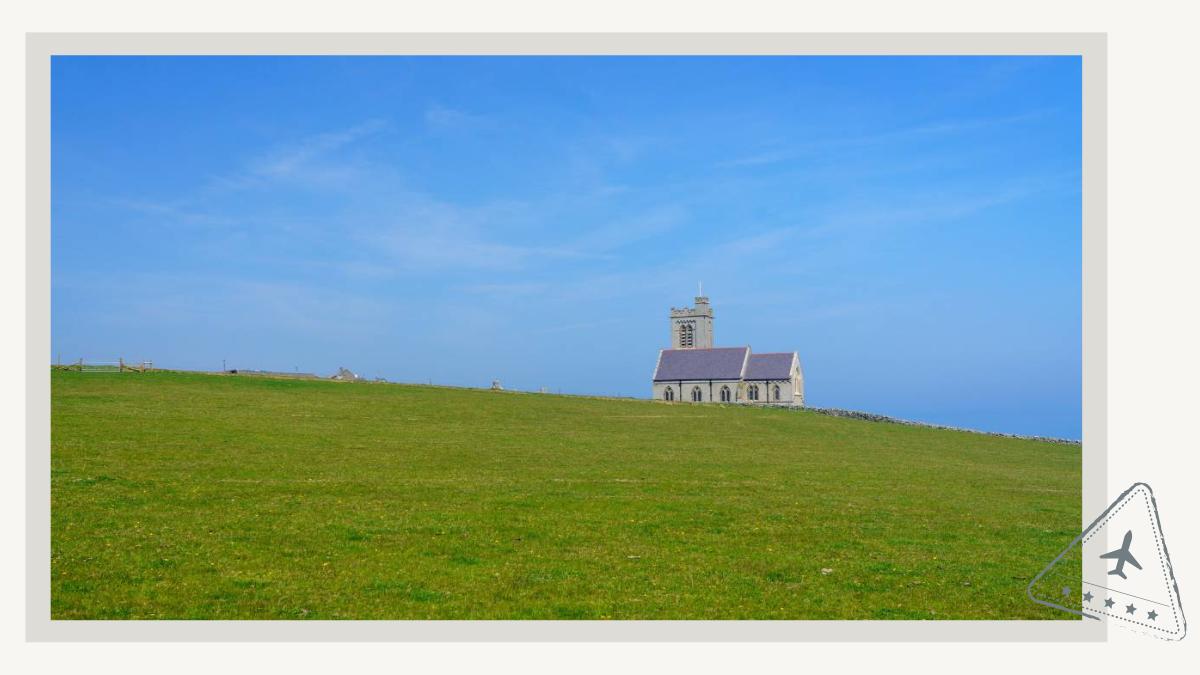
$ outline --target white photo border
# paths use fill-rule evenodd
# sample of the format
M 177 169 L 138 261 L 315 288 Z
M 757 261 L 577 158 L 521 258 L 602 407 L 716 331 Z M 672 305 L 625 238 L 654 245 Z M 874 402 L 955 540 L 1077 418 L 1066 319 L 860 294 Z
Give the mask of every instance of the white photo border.
M 50 619 L 50 546 L 50 89 L 51 56 L 62 55 L 1072 55 L 1082 57 L 1083 372 L 1082 527 L 1106 506 L 1107 464 L 1107 35 L 1103 33 L 736 33 L 262 33 L 32 33 L 26 35 L 26 635 L 29 641 L 416 642 L 666 642 L 816 642 L 1094 642 L 1107 640 L 1107 625 L 1094 621 L 876 621 L 256 621 L 90 621 Z

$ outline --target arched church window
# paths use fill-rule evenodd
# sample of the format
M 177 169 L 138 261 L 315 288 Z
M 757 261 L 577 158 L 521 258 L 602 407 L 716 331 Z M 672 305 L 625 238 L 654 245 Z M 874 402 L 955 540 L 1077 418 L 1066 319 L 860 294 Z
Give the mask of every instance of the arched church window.
M 690 324 L 682 324 L 680 331 L 680 345 L 684 348 L 689 348 L 693 347 L 695 343 L 694 338 L 694 326 Z
M 778 385 L 774 385 L 773 394 L 774 400 L 779 401 L 781 395 L 780 388 Z
M 702 389 L 698 386 L 694 386 L 691 392 L 691 400 L 694 402 L 702 402 Z
M 722 386 L 720 393 L 720 400 L 723 402 L 730 402 L 732 399 L 730 390 L 728 386 Z
M 674 393 L 672 387 L 669 386 L 665 388 L 663 395 L 665 401 L 674 401 Z
M 750 385 L 747 392 L 748 398 L 750 400 L 758 400 L 759 396 L 759 390 L 757 385 Z

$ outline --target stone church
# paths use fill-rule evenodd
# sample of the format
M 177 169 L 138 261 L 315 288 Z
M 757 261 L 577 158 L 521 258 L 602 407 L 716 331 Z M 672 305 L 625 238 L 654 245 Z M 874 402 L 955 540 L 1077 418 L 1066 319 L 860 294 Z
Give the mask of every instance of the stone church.
M 797 352 L 753 354 L 748 346 L 736 347 L 713 347 L 713 312 L 707 297 L 697 296 L 695 306 L 670 310 L 671 348 L 660 350 L 652 385 L 654 399 L 669 401 L 712 402 L 788 406 L 804 406 L 803 376 Z

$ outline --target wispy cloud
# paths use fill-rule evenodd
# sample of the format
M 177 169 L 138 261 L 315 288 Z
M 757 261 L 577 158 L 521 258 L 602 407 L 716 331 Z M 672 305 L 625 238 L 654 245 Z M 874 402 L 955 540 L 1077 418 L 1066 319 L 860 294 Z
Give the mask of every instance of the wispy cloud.
M 491 120 L 485 116 L 473 114 L 457 109 L 434 103 L 427 107 L 424 114 L 424 119 L 428 128 L 439 131 L 452 130 L 468 130 L 485 128 L 492 125 Z
M 680 204 L 668 204 L 655 207 L 645 212 L 626 218 L 615 220 L 592 229 L 571 243 L 571 247 L 576 250 L 603 253 L 617 250 L 673 231 L 684 222 L 687 216 L 687 210 Z
M 457 234 L 451 230 L 421 231 L 401 226 L 373 234 L 370 239 L 404 272 L 426 272 L 439 269 L 476 270 L 511 270 L 520 269 L 538 260 L 559 259 L 580 259 L 587 255 L 576 251 L 550 246 L 518 245 L 492 242 L 470 234 Z
M 469 294 L 511 297 L 534 295 L 544 293 L 549 289 L 549 285 L 541 282 L 514 282 L 510 283 L 494 283 L 470 284 L 463 286 L 460 290 Z
M 66 278 L 66 284 L 104 295 L 118 309 L 122 319 L 158 326 L 201 325 L 215 323 L 240 326 L 246 332 L 265 325 L 282 332 L 318 336 L 371 333 L 379 320 L 395 311 L 391 304 L 358 294 L 327 287 L 321 284 L 279 280 L 247 279 L 218 275 L 183 272 L 160 272 L 115 279 L 110 276 Z
M 114 206 L 148 216 L 154 219 L 162 225 L 178 225 L 208 227 L 223 227 L 235 224 L 238 219 L 206 212 L 167 202 L 158 202 L 146 199 L 114 198 L 108 201 Z
M 189 192 L 167 199 L 141 196 L 135 198 L 117 197 L 108 200 L 114 206 L 152 217 L 161 225 L 213 226 L 229 226 L 253 220 L 262 223 L 245 212 L 217 212 L 213 205 L 216 196 L 250 190 L 267 190 L 280 184 L 298 184 L 317 189 L 354 184 L 362 173 L 362 167 L 342 161 L 330 161 L 338 152 L 361 140 L 384 131 L 389 125 L 384 119 L 372 119 L 346 128 L 320 133 L 286 142 L 253 155 L 228 172 L 210 177 Z
M 626 319 L 622 318 L 611 319 L 598 321 L 580 322 L 547 326 L 543 329 L 531 331 L 534 335 L 581 331 L 620 325 L 627 323 Z
M 323 161 L 357 142 L 388 129 L 387 121 L 380 119 L 373 119 L 347 128 L 316 134 L 279 145 L 246 160 L 242 168 L 228 174 L 213 177 L 203 192 L 252 189 L 267 186 L 273 183 L 290 182 L 317 186 L 344 183 L 356 176 L 355 166 L 342 162 Z
M 330 248 L 328 259 L 296 262 L 340 270 L 350 276 L 380 278 L 402 273 L 443 269 L 474 270 L 518 269 L 538 261 L 594 258 L 598 255 L 586 245 L 570 245 L 541 240 L 528 242 L 492 240 L 486 233 L 497 230 L 503 235 L 503 225 L 524 215 L 523 204 L 504 200 L 468 207 L 432 197 L 409 186 L 394 167 L 340 157 L 343 150 L 387 128 L 383 120 L 372 120 L 344 129 L 318 134 L 280 145 L 250 158 L 241 169 L 222 175 L 175 202 L 155 202 L 148 200 L 114 200 L 120 207 L 194 224 L 227 224 L 243 221 L 255 221 L 257 236 L 262 237 L 272 227 L 285 230 L 291 237 L 303 232 L 321 234 L 336 230 L 349 234 L 353 246 Z M 278 187 L 298 183 L 313 191 L 338 189 L 349 209 L 319 224 L 296 227 L 277 215 L 267 218 L 241 211 L 238 204 L 227 205 L 222 216 L 184 208 L 187 204 L 212 204 L 212 192 L 251 191 L 267 194 Z M 434 116 L 439 122 L 467 120 L 439 107 Z M 608 233 L 612 240 L 637 236 L 628 232 L 623 235 L 615 230 Z
M 742 257 L 778 248 L 802 229 L 797 226 L 789 226 L 785 227 L 779 227 L 726 241 L 717 247 L 721 255 L 736 260 Z M 735 231 L 745 231 L 742 227 Z
M 370 135 L 377 133 L 387 127 L 382 120 L 371 120 L 346 129 L 318 134 L 275 149 L 266 155 L 251 161 L 250 170 L 253 174 L 266 177 L 285 177 L 293 175 L 319 158 L 332 153 Z
M 861 148 L 878 145 L 919 141 L 938 136 L 945 136 L 1028 122 L 1046 117 L 1052 111 L 1036 110 L 1013 115 L 981 118 L 943 120 L 870 134 L 778 144 L 755 153 L 717 163 L 718 167 L 732 168 L 765 165 L 792 160 L 815 152 L 849 148 Z
M 499 202 L 468 206 L 434 198 L 424 193 L 402 187 L 397 180 L 382 197 L 374 186 L 361 199 L 370 206 L 343 216 L 358 248 L 402 273 L 425 272 L 448 269 L 463 271 L 486 270 L 517 270 L 533 264 L 557 260 L 575 260 L 595 258 L 596 254 L 552 240 L 538 229 L 516 237 L 512 220 L 520 218 L 523 208 L 510 202 Z
M 1072 174 L 1045 174 L 1026 177 L 986 188 L 960 189 L 939 189 L 935 187 L 901 197 L 880 198 L 873 203 L 866 205 L 833 204 L 827 207 L 817 227 L 808 231 L 815 234 L 825 234 L 837 231 L 873 234 L 881 227 L 929 224 L 964 218 L 990 209 L 1020 201 L 1047 190 L 1055 190 L 1071 182 Z M 1077 187 L 1077 175 L 1073 184 Z
M 604 152 L 615 161 L 624 162 L 631 162 L 640 158 L 659 141 L 656 139 L 644 136 L 611 135 L 603 137 L 599 140 L 600 145 Z

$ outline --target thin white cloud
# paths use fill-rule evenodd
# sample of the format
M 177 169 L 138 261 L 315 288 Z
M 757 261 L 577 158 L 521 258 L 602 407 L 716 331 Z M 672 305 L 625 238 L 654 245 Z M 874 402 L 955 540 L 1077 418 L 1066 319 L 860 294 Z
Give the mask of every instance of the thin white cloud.
M 103 296 L 116 307 L 123 321 L 153 325 L 238 325 L 247 330 L 253 326 L 269 326 L 282 334 L 337 335 L 347 332 L 369 331 L 395 309 L 393 305 L 356 293 L 339 291 L 320 284 L 284 281 L 268 281 L 189 273 L 153 273 L 116 279 L 106 276 L 61 280 L 81 291 Z
M 428 106 L 425 111 L 424 118 L 427 127 L 433 130 L 459 130 L 476 129 L 490 126 L 491 122 L 488 118 L 435 103 Z
M 788 227 L 780 227 L 757 232 L 751 235 L 727 241 L 717 247 L 722 256 L 729 256 L 733 260 L 746 256 L 776 249 L 800 231 L 800 227 L 790 226 Z M 737 227 L 736 231 L 746 231 Z M 744 228 L 752 231 L 754 228 Z
M 275 183 L 288 182 L 320 187 L 352 183 L 360 174 L 359 168 L 344 162 L 327 162 L 329 157 L 363 139 L 379 133 L 388 128 L 387 121 L 380 119 L 372 119 L 347 128 L 317 134 L 278 145 L 245 161 L 242 169 L 226 174 L 213 177 L 200 190 L 201 194 L 208 195 L 214 192 L 236 191 L 266 187 Z
M 238 219 L 205 212 L 166 202 L 160 202 L 144 199 L 135 199 L 115 198 L 108 201 L 115 206 L 148 216 L 164 226 L 178 225 L 208 227 L 224 227 L 236 224 Z
M 250 162 L 250 170 L 253 174 L 266 177 L 286 177 L 294 174 L 320 157 L 330 154 L 359 140 L 383 130 L 386 126 L 382 120 L 371 120 L 355 126 L 337 131 L 318 134 L 278 148 L 264 156 Z
M 589 231 L 572 242 L 571 249 L 599 254 L 617 250 L 675 230 L 686 221 L 687 213 L 681 204 L 669 204 L 656 207 L 632 217 L 616 220 Z
M 308 267 L 314 264 L 340 270 L 348 276 L 381 278 L 399 273 L 447 269 L 472 270 L 518 269 L 542 260 L 591 258 L 596 256 L 581 249 L 549 242 L 517 243 L 495 241 L 486 234 L 527 215 L 525 205 L 509 200 L 468 207 L 439 200 L 410 188 L 394 167 L 338 159 L 338 152 L 388 127 L 383 121 L 373 120 L 345 129 L 319 134 L 275 147 L 246 162 L 245 169 L 222 176 L 197 191 L 189 201 L 209 203 L 215 191 L 242 190 L 269 191 L 281 184 L 301 183 L 310 190 L 339 190 L 350 205 L 345 213 L 299 229 L 309 236 L 324 237 L 336 231 L 351 236 L 353 247 L 344 252 L 332 248 L 328 259 L 295 262 Z M 296 230 L 275 216 L 265 220 L 248 212 L 234 217 L 185 212 L 179 206 L 142 200 L 124 200 L 121 206 L 151 214 L 199 223 L 229 223 L 253 220 L 261 228 L 274 221 L 273 227 L 294 237 Z M 439 110 L 438 120 L 449 121 L 452 111 Z
M 461 288 L 464 293 L 474 294 L 509 297 L 518 296 L 538 295 L 545 292 L 550 288 L 547 284 L 539 282 L 511 282 L 507 283 L 495 283 L 473 284 L 467 285 Z
M 871 134 L 776 145 L 759 152 L 716 163 L 717 167 L 732 168 L 765 165 L 793 160 L 816 151 L 868 147 L 878 145 L 923 140 L 931 137 L 957 134 L 1032 121 L 1046 117 L 1051 112 L 1046 110 L 1036 110 L 1007 116 L 969 119 L 945 120 Z

